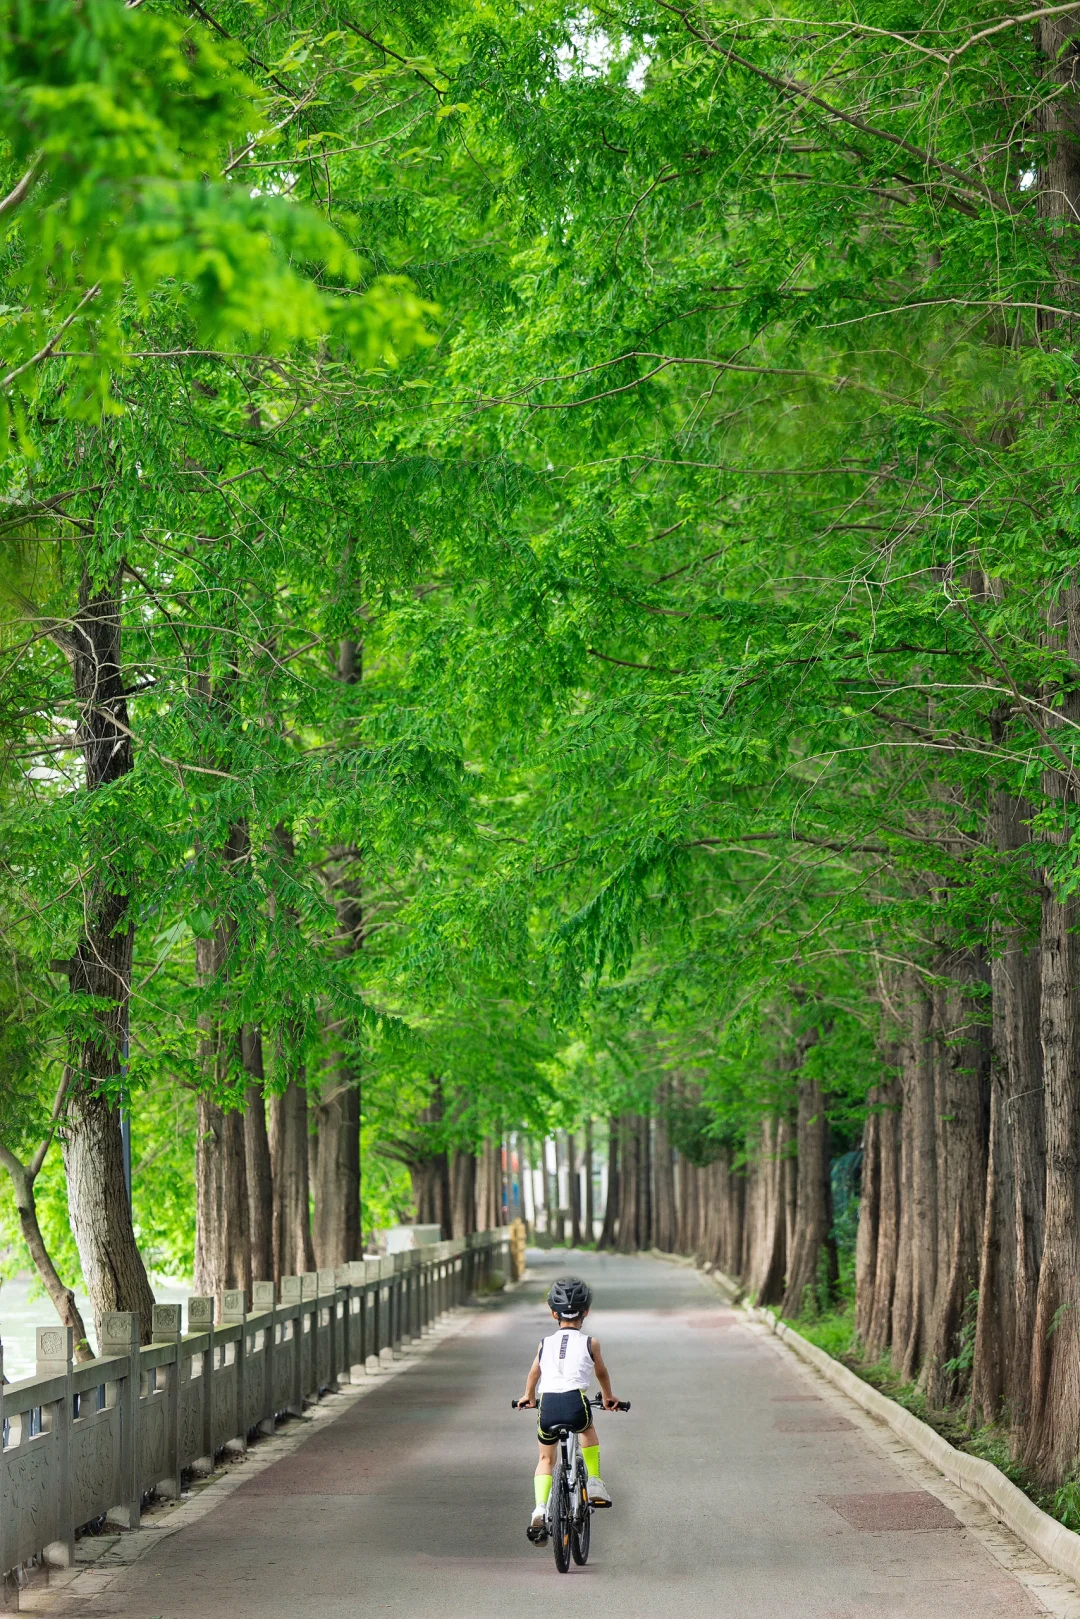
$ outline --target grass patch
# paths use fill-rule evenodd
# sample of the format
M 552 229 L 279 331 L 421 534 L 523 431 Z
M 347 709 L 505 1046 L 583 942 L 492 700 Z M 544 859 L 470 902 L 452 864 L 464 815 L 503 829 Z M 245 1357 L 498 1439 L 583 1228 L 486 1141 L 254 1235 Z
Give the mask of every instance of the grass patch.
M 807 1340 L 830 1355 L 846 1364 L 854 1341 L 854 1306 L 848 1303 L 841 1311 L 785 1322 Z

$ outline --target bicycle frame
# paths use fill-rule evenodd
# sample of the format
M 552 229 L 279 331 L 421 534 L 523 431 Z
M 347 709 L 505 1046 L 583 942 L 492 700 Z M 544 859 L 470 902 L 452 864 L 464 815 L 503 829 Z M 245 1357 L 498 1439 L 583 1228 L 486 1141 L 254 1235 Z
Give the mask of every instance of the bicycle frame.
M 576 1477 L 577 1465 L 581 1450 L 579 1433 L 568 1433 L 558 1441 L 568 1485 L 572 1488 Z M 583 1511 L 593 1512 L 594 1508 L 583 1503 L 575 1495 L 574 1500 L 574 1522 L 579 1521 Z M 549 1504 L 549 1533 L 551 1529 L 550 1522 L 550 1501 Z
M 576 1530 L 585 1518 L 593 1515 L 596 1509 L 587 1499 L 578 1485 L 578 1469 L 581 1458 L 580 1433 L 572 1432 L 561 1435 L 557 1442 L 557 1452 L 552 1471 L 561 1464 L 563 1468 L 570 1500 L 572 1521 Z M 549 1538 L 554 1539 L 558 1529 L 552 1518 L 552 1509 L 555 1497 L 553 1492 L 549 1499 L 546 1517 L 546 1524 Z

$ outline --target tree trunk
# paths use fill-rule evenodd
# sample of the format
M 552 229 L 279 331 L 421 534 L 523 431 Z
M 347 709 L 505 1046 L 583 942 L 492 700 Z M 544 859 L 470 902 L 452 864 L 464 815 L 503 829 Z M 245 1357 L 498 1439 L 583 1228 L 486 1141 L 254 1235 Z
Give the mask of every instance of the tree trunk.
M 876 1360 L 890 1345 L 900 1234 L 900 1165 L 901 1151 L 896 1082 L 881 1087 L 878 1148 L 879 1165 L 878 1222 L 872 1307 L 866 1333 L 867 1353 Z
M 501 1224 L 501 1189 L 502 1171 L 500 1150 L 495 1140 L 489 1138 L 486 1146 L 488 1166 L 487 1182 L 489 1203 L 488 1212 L 488 1229 L 497 1229 Z
M 498 1223 L 498 1169 L 494 1144 L 489 1137 L 484 1139 L 478 1164 L 477 1183 L 477 1227 L 480 1231 L 493 1229 Z
M 1014 946 L 1008 950 L 1003 963 L 1006 974 L 1006 1043 L 1008 1066 L 1008 1088 L 1004 1124 L 1012 1142 L 1011 1157 L 1014 1181 L 1014 1209 L 1011 1224 L 1015 1254 L 1013 1265 L 1015 1303 L 1012 1341 L 1006 1350 L 1004 1392 L 1015 1434 L 1026 1425 L 1030 1411 L 1032 1380 L 1032 1350 L 1036 1328 L 1036 1298 L 1043 1248 L 1046 1183 L 1046 1152 L 1042 1046 L 1040 1034 L 1040 965 L 1037 953 Z
M 832 1239 L 832 1208 L 830 1175 L 830 1133 L 824 1095 L 817 1079 L 800 1079 L 798 1084 L 796 1209 L 781 1314 L 796 1317 L 825 1308 L 833 1293 L 838 1276 L 835 1245 Z
M 1006 1415 L 1018 1443 L 1030 1409 L 1032 1343 L 1035 1327 L 1035 1299 L 1041 1254 L 1046 1166 L 1042 1086 L 1042 1054 L 1039 1033 L 1039 966 L 1037 952 L 1027 950 L 1019 927 L 1003 927 L 999 932 L 1000 955 L 992 962 L 993 1010 L 993 1049 L 991 1127 L 972 1397 L 974 1419 L 989 1422 Z M 994 808 L 997 849 L 1005 854 L 1028 844 L 1031 806 L 999 792 Z
M 655 1217 L 654 1238 L 655 1246 L 663 1252 L 674 1252 L 676 1237 L 676 1218 L 674 1169 L 665 1096 L 661 1096 L 656 1117 L 654 1148 L 655 1170 Z
M 71 994 L 95 998 L 96 1009 L 76 1021 L 67 1051 L 67 1104 L 61 1137 L 68 1188 L 69 1213 L 87 1289 L 97 1319 L 109 1311 L 138 1311 L 144 1341 L 150 1341 L 153 1297 L 135 1238 L 125 1178 L 119 1112 L 115 1099 L 122 1083 L 130 986 L 134 922 L 131 907 L 131 878 L 114 872 L 108 851 L 116 830 L 105 827 L 88 854 L 83 890 L 84 930 L 68 967 Z M 109 582 L 96 590 L 86 567 L 80 581 L 79 608 L 70 632 L 57 632 L 70 664 L 78 713 L 76 744 L 83 757 L 86 793 L 108 786 L 131 772 L 134 763 L 121 660 L 121 566 L 116 567 Z
M 683 1184 L 685 1191 L 685 1254 L 690 1255 L 696 1254 L 700 1219 L 700 1183 L 697 1166 L 687 1159 L 684 1164 Z
M 990 1053 L 989 1032 L 981 1018 L 980 1004 L 971 992 L 987 978 L 980 952 L 964 949 L 947 964 L 952 982 L 939 994 L 944 1018 L 936 1044 L 938 1203 L 938 1271 L 936 1297 L 922 1379 L 930 1406 L 941 1408 L 957 1394 L 958 1373 L 948 1368 L 960 1357 L 962 1333 L 975 1327 L 970 1317 L 978 1284 L 985 1187 Z
M 359 1157 L 360 1097 L 349 1068 L 344 1066 L 331 1081 L 330 1095 L 312 1105 L 315 1127 L 311 1140 L 313 1158 L 311 1181 L 314 1210 L 312 1236 L 317 1265 L 321 1268 L 337 1267 L 362 1256 L 360 1220 L 360 1162 Z M 440 1223 L 444 1228 L 444 1236 L 450 1236 L 449 1195 Z
M 328 1058 L 329 1079 L 322 1084 L 323 1096 L 309 1100 L 313 1125 L 309 1171 L 314 1208 L 312 1235 L 317 1264 L 324 1268 L 336 1267 L 362 1257 L 360 1161 L 360 1075 L 347 1049 L 338 1049 Z M 338 958 L 350 957 L 363 947 L 365 919 L 361 898 L 359 852 L 343 844 L 332 849 L 329 876 L 337 923 L 334 945 Z M 360 679 L 360 644 L 345 640 L 339 646 L 338 677 L 351 685 Z M 442 1221 L 445 1237 L 450 1231 L 450 1195 L 446 1195 Z
M 143 1341 L 151 1340 L 153 1296 L 134 1237 L 124 1170 L 124 1162 L 118 1109 L 111 1107 L 104 1093 L 84 1085 L 77 1087 L 66 1114 L 63 1151 L 71 1215 L 84 1278 L 97 1321 L 111 1311 L 138 1311 Z
M 675 1159 L 675 1253 L 690 1253 L 690 1160 L 682 1153 L 677 1153 Z
M 475 1230 L 476 1158 L 472 1153 L 455 1150 L 450 1158 L 450 1180 L 451 1198 L 450 1221 L 453 1238 L 459 1238 L 469 1235 Z
M 576 1136 L 574 1131 L 567 1131 L 567 1157 L 569 1188 L 569 1201 L 571 1221 L 571 1244 L 576 1249 L 581 1245 L 581 1210 L 580 1187 L 576 1149 Z
M 583 1163 L 585 1186 L 585 1204 L 584 1219 L 586 1242 L 591 1245 L 595 1240 L 595 1201 L 594 1176 L 592 1119 L 586 1119 L 584 1126 L 584 1140 Z
M 639 1139 L 634 1116 L 627 1114 L 620 1117 L 619 1188 L 619 1227 L 617 1245 L 619 1252 L 636 1253 L 639 1247 L 638 1234 L 639 1203 L 638 1190 L 639 1161 L 638 1157 Z
M 788 1178 L 786 1167 L 791 1130 L 786 1117 L 766 1116 L 761 1122 L 754 1176 L 754 1187 L 749 1218 L 751 1227 L 747 1285 L 756 1302 L 762 1305 L 777 1304 L 783 1295 L 786 1264 L 787 1194 L 786 1189 Z
M 540 1141 L 540 1163 L 542 1206 L 544 1218 L 544 1228 L 549 1237 L 553 1235 L 553 1213 L 550 1178 L 547 1161 L 547 1137 Z
M 1045 1237 L 1037 1293 L 1032 1372 L 1032 1420 L 1025 1448 L 1025 1461 L 1043 1484 L 1053 1485 L 1072 1472 L 1080 1447 L 1080 1239 L 1077 1182 L 1080 1160 L 1080 957 L 1076 932 L 1080 914 L 1075 900 L 1061 901 L 1050 891 L 1044 900 L 1041 945 L 1041 1016 L 1045 1095 L 1046 1163 Z
M 245 1156 L 245 1128 L 243 1115 L 236 1109 L 225 1111 L 206 1095 L 200 1094 L 197 1105 L 195 1293 L 216 1297 L 228 1289 L 242 1288 L 250 1299 L 251 1279 L 250 1229 Z
M 449 1157 L 445 1151 L 410 1163 L 409 1167 L 416 1210 L 417 1223 L 438 1226 L 442 1240 L 449 1240 L 452 1233 L 452 1195 Z
M 905 1132 L 910 1120 L 910 1140 L 904 1185 L 907 1252 L 910 1256 L 910 1289 L 906 1322 L 899 1308 L 904 1296 L 898 1287 L 893 1330 L 893 1357 L 903 1378 L 912 1379 L 922 1362 L 929 1336 L 937 1278 L 937 1166 L 935 1148 L 934 1064 L 931 1037 L 931 1002 L 919 975 L 913 969 L 908 976 L 907 1006 L 909 1015 L 908 1036 L 901 1045 L 904 1119 Z
M 284 1091 L 271 1099 L 269 1136 L 274 1199 L 273 1235 L 275 1280 L 279 1282 L 282 1275 L 310 1272 L 316 1268 L 310 1220 L 308 1148 L 308 1112 L 306 1091 L 302 1083 L 291 1079 Z
M 619 1198 L 620 1176 L 618 1141 L 619 1131 L 618 1120 L 611 1116 L 608 1121 L 608 1161 L 607 1190 L 604 1219 L 598 1243 L 598 1249 L 611 1249 L 616 1246 L 619 1217 Z
M 200 988 L 214 995 L 217 1003 L 199 1016 L 203 1092 L 199 1095 L 196 1155 L 196 1233 L 194 1279 L 197 1293 L 216 1297 L 227 1289 L 242 1288 L 250 1295 L 251 1273 L 250 1227 L 243 1116 L 231 1109 L 225 1113 L 219 1100 L 234 1083 L 233 1070 L 242 1058 L 242 1036 L 229 1031 L 227 1017 L 228 984 L 235 945 L 235 921 L 226 909 L 216 920 L 211 937 L 196 940 L 196 975 Z M 226 870 L 247 861 L 249 848 L 246 825 L 232 824 L 221 857 Z
M 1053 873 L 1045 871 L 1041 926 L 1041 1027 L 1043 1064 L 1046 1168 L 1044 1241 L 1037 1291 L 1033 1344 L 1031 1421 L 1023 1457 L 1041 1484 L 1054 1486 L 1073 1472 L 1080 1450 L 1080 1215 L 1080 947 L 1076 934 L 1080 913 L 1076 899 L 1056 893 Z M 1050 618 L 1049 640 L 1066 648 L 1074 668 L 1080 665 L 1080 590 L 1070 586 Z M 1047 771 L 1043 783 L 1045 796 L 1062 804 L 1075 800 L 1075 792 L 1062 773 Z M 1061 714 L 1074 722 L 1080 717 L 1080 693 L 1068 691 Z M 1049 834 L 1056 843 L 1066 842 L 1069 832 L 1057 829 Z M 1077 152 L 1071 134 L 1067 144 L 1074 159 Z
M 638 1248 L 645 1251 L 653 1246 L 652 1220 L 651 1119 L 645 1114 L 637 1119 L 638 1149 L 638 1170 L 637 1174 L 638 1188 Z
M 257 1026 L 248 1025 L 242 1030 L 242 1060 L 249 1079 L 245 1094 L 244 1129 L 252 1276 L 253 1280 L 268 1280 L 274 1277 L 273 1218 L 273 1194 L 271 1161 L 263 1086 L 264 1076 L 261 1033 Z
M 565 1158 L 561 1145 L 560 1132 L 555 1130 L 553 1136 L 553 1142 L 555 1165 L 554 1176 L 555 1234 L 556 1243 L 560 1246 L 565 1245 L 566 1235 L 566 1206 L 563 1201 L 562 1190 L 562 1170 Z
M 874 1309 L 878 1232 L 880 1217 L 881 1188 L 880 1088 L 874 1087 L 869 1094 L 869 1110 L 863 1131 L 861 1189 L 855 1260 L 855 1330 L 857 1338 L 865 1346 Z
M 12 1181 L 16 1208 L 22 1234 L 39 1279 L 47 1292 L 62 1324 L 73 1329 L 75 1360 L 84 1362 L 93 1358 L 93 1351 L 73 1290 L 65 1286 L 47 1249 L 38 1220 L 34 1182 L 46 1149 L 41 1148 L 33 1166 L 25 1166 L 0 1145 L 0 1158 Z

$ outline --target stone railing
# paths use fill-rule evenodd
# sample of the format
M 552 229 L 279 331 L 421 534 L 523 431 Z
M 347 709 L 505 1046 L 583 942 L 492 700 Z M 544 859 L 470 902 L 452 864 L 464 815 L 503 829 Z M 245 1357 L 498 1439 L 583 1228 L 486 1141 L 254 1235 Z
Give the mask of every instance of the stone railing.
M 36 1376 L 4 1385 L 0 1352 L 0 1611 L 17 1609 L 20 1566 L 34 1559 L 65 1567 L 73 1561 L 76 1530 L 103 1518 L 134 1528 L 147 1495 L 179 1496 L 183 1472 L 212 1472 L 215 1457 L 227 1448 L 244 1448 L 252 1435 L 272 1432 L 278 1417 L 296 1413 L 336 1387 L 375 1372 L 408 1343 L 417 1341 L 448 1311 L 510 1272 L 509 1232 L 498 1229 L 380 1259 L 353 1262 L 333 1270 L 282 1278 L 277 1300 L 273 1282 L 254 1283 L 251 1311 L 244 1291 L 188 1299 L 188 1332 L 182 1332 L 180 1304 L 154 1305 L 151 1345 L 141 1346 L 138 1316 L 114 1313 L 98 1321 L 99 1358 L 73 1364 L 71 1328 L 38 1328 Z

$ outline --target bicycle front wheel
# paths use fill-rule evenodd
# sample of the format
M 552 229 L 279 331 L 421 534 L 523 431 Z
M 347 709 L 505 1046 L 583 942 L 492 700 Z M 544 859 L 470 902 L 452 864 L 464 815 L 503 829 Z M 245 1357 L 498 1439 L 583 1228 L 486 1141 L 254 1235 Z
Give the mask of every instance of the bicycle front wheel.
M 550 1508 L 550 1517 L 554 1555 L 557 1569 L 561 1574 L 569 1571 L 571 1558 L 571 1543 L 573 1532 L 572 1511 L 568 1483 L 563 1462 L 556 1463 L 553 1475 Z
M 575 1487 L 575 1514 L 571 1542 L 571 1548 L 574 1562 L 579 1566 L 584 1566 L 587 1562 L 590 1550 L 592 1509 L 588 1506 L 587 1495 L 587 1476 L 583 1467 L 579 1469 Z

